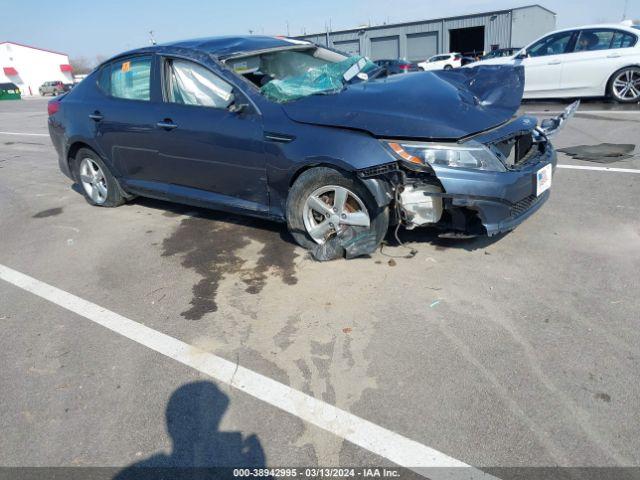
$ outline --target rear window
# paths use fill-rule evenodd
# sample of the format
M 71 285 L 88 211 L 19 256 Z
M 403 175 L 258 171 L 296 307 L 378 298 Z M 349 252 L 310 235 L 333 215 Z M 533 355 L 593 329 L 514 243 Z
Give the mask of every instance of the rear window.
M 150 101 L 150 95 L 151 69 L 152 61 L 151 56 L 143 56 L 118 60 L 107 65 L 100 71 L 97 82 L 100 89 L 105 93 L 114 97 L 118 98 L 143 101 Z
M 637 37 L 631 33 L 616 31 L 612 39 L 611 48 L 626 48 L 631 47 L 635 45 L 637 41 Z

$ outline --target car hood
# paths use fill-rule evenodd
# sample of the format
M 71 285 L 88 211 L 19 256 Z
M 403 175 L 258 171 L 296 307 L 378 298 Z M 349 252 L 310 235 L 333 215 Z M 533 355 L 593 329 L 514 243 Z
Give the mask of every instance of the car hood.
M 514 115 L 520 105 L 524 86 L 524 69 L 519 66 L 490 65 L 444 71 L 401 74 L 350 85 L 338 94 L 314 95 L 281 105 L 290 119 L 302 123 L 362 130 L 378 137 L 452 140 L 490 129 L 507 121 Z

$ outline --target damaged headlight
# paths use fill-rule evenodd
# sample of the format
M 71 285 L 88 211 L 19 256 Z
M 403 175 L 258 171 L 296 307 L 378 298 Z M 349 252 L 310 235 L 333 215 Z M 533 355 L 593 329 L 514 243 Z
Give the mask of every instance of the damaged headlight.
M 386 145 L 397 158 L 404 161 L 420 165 L 439 165 L 458 168 L 465 168 L 501 172 L 507 171 L 502 162 L 485 146 L 477 142 L 464 145 L 436 143 L 398 142 L 384 141 Z

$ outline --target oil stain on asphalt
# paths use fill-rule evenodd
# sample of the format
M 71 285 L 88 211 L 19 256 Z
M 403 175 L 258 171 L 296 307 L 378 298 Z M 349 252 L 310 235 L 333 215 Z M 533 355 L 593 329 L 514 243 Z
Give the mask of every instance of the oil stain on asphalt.
M 182 255 L 182 266 L 194 270 L 203 278 L 192 287 L 193 296 L 190 302 L 191 307 L 182 313 L 183 317 L 190 320 L 199 320 L 207 313 L 217 311 L 216 295 L 220 283 L 225 276 L 238 275 L 245 286 L 246 293 L 259 294 L 270 276 L 278 276 L 285 285 L 297 284 L 295 270 L 296 246 L 283 225 L 266 221 L 201 210 L 192 211 L 182 220 L 174 233 L 163 241 L 163 256 Z M 237 253 L 253 241 L 260 243 L 262 247 L 258 254 L 258 259 L 251 263 Z M 175 213 L 166 212 L 166 216 L 175 216 Z

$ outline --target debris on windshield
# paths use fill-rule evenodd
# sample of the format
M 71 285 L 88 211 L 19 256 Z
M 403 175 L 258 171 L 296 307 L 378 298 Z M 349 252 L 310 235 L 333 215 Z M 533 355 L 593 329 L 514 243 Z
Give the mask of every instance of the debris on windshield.
M 261 87 L 262 94 L 271 101 L 282 103 L 298 99 L 307 96 L 320 93 L 331 93 L 342 89 L 344 85 L 344 80 L 343 75 L 354 65 L 361 61 L 364 57 L 352 56 L 340 62 L 326 64 L 319 67 L 311 67 L 302 75 L 279 79 L 275 79 Z M 359 72 L 366 72 L 376 68 L 376 65 L 366 59 L 366 62 Z

